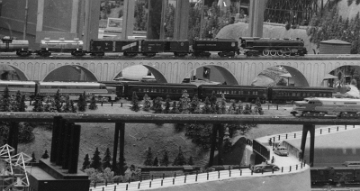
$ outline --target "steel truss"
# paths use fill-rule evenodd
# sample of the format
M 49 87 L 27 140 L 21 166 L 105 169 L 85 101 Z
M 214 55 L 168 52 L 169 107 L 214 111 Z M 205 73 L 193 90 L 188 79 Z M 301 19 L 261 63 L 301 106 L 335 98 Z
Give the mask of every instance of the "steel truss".
M 318 4 L 318 0 L 268 0 L 265 12 L 265 17 L 264 15 L 265 22 L 284 23 L 282 24 L 289 23 L 293 25 L 307 25 L 313 15 L 317 13 L 319 8 Z

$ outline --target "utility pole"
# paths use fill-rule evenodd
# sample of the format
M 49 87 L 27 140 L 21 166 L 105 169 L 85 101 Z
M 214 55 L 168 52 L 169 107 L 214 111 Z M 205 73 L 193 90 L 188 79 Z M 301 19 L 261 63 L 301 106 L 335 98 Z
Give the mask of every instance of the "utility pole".
M 200 32 L 199 37 L 200 39 L 203 38 L 204 28 L 204 0 L 200 0 L 200 7 L 201 5 L 200 9 L 201 13 L 200 24 Z
M 25 19 L 24 23 L 23 38 L 25 41 L 27 32 L 27 27 L 28 13 L 28 0 L 24 1 L 26 2 L 25 9 Z
M 165 39 L 166 36 L 165 31 L 165 20 L 167 9 L 168 4 L 168 0 L 162 0 L 162 9 L 161 18 L 160 33 L 160 39 Z

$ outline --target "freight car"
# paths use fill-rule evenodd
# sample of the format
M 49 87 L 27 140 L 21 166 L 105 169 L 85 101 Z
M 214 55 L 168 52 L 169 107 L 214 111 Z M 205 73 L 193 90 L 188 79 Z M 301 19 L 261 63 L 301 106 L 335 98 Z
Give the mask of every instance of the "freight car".
M 58 39 L 60 40 L 51 40 L 50 38 L 46 38 L 40 41 L 40 50 L 35 51 L 35 53 L 41 56 L 49 56 L 54 52 L 67 52 L 74 56 L 83 56 L 87 53 L 86 52 L 83 48 L 84 44 L 83 41 L 76 38 L 73 40 L 66 40 L 63 38 Z
M 238 41 L 234 39 L 194 39 L 192 47 L 193 51 L 193 55 L 197 57 L 199 56 L 203 56 L 208 57 L 211 55 L 210 51 L 216 51 L 220 57 L 233 57 L 237 54 L 240 54 L 239 50 Z
M 90 51 L 91 55 L 96 56 L 103 56 L 107 53 L 123 53 L 124 56 L 135 56 L 141 53 L 143 56 L 152 57 L 159 53 L 165 53 L 169 52 L 174 54 L 177 57 L 181 57 L 185 56 L 189 54 L 189 42 L 186 40 L 151 40 L 147 39 L 139 40 L 131 39 L 133 40 L 91 40 L 90 47 Z
M 6 36 L 2 38 L 0 42 L 0 52 L 16 52 L 16 55 L 21 56 L 27 56 L 31 55 L 31 52 L 29 50 L 29 41 L 27 40 L 17 40 L 11 37 L 7 36 Z
M 308 53 L 307 52 L 306 48 L 304 47 L 304 43 L 302 39 L 296 38 L 298 39 L 274 39 L 268 38 L 248 37 L 241 37 L 240 40 L 241 48 L 243 48 L 245 56 L 260 56 L 258 55 L 267 56 L 293 56 L 300 55 L 298 56 L 303 56 Z
M 104 84 L 92 82 L 46 82 L 24 81 L 0 81 L 0 92 L 4 91 L 6 87 L 8 88 L 10 95 L 15 95 L 19 91 L 26 96 L 28 100 L 37 96 L 42 97 L 48 96 L 52 96 L 56 94 L 58 90 L 63 95 L 69 95 L 70 100 L 77 100 L 80 94 L 86 93 L 87 95 L 91 95 L 104 97 L 111 101 L 115 100 L 117 96 L 116 96 L 115 92 L 111 88 L 107 88 Z
M 360 167 L 312 167 L 311 170 L 311 182 L 313 186 L 332 185 L 359 185 L 360 183 Z
M 334 116 L 344 118 L 360 118 L 360 99 L 342 98 L 306 98 L 302 101 L 296 101 L 293 109 L 294 110 L 290 112 L 295 116 L 315 117 Z

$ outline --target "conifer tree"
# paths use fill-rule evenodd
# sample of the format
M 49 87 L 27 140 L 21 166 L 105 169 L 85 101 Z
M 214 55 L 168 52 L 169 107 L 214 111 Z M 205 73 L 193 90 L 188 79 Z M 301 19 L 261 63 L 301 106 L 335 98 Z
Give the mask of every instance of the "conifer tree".
M 73 100 L 70 100 L 71 112 L 76 113 L 77 112 L 77 108 L 74 104 Z
M 24 96 L 26 95 L 22 95 L 21 100 L 19 104 L 18 109 L 20 112 L 24 112 L 26 110 L 27 106 L 25 102 L 26 97 Z
M 54 96 L 55 108 L 57 112 L 61 112 L 62 105 L 61 98 L 60 90 L 58 89 L 55 95 Z
M 48 151 L 46 149 L 44 153 L 42 156 L 43 159 L 45 159 L 49 158 Z
M 2 111 L 11 111 L 11 106 L 10 93 L 8 87 L 9 86 L 6 86 L 3 93 L 3 96 L 1 100 L 1 107 Z
M 191 101 L 189 97 L 189 93 L 188 95 L 187 90 L 184 90 L 182 94 L 182 97 L 180 98 L 179 105 L 179 109 L 180 113 L 184 114 L 188 114 L 190 112 L 189 108 L 190 110 L 190 101 Z
M 42 102 L 41 98 L 37 97 L 36 96 L 33 110 L 35 112 L 43 112 L 44 110 L 43 102 Z
M 96 110 L 97 109 L 97 105 L 96 100 L 94 95 L 93 95 L 90 101 L 89 109 L 92 110 Z
M 86 94 L 84 91 L 84 93 L 79 95 L 78 106 L 78 110 L 83 112 L 86 111 L 87 102 L 86 101 Z
M 202 109 L 202 113 L 206 114 L 210 114 L 213 113 L 213 108 L 212 110 L 211 103 L 209 97 L 206 97 L 204 103 L 204 105 Z
M 156 113 L 162 113 L 162 99 L 161 97 L 157 97 L 154 101 L 153 109 L 155 112 Z
M 189 165 L 194 165 L 193 159 L 192 156 L 190 156 L 187 163 Z
M 98 148 L 96 148 L 96 149 L 93 156 L 92 161 L 90 165 L 90 167 L 95 168 L 93 169 L 101 170 L 101 162 L 100 151 L 99 153 Z
M 144 164 L 146 166 L 151 166 L 153 163 L 153 155 L 151 149 L 151 148 L 150 146 L 146 152 L 146 158 Z
M 152 166 L 159 166 L 158 158 L 156 156 L 155 158 Z
M 150 98 L 146 93 L 143 98 L 144 102 L 143 109 L 145 111 L 149 111 L 151 107 L 151 103 Z
M 69 95 L 68 94 L 65 98 L 65 102 L 63 108 L 62 106 L 62 111 L 65 112 L 71 112 L 71 104 Z
M 165 101 L 165 106 L 164 113 L 170 113 L 171 100 L 169 95 L 167 95 Z
M 138 97 L 135 91 L 133 91 L 132 98 L 132 105 L 130 109 L 133 111 L 138 112 L 140 110 Z
M 181 112 L 178 110 L 177 102 L 175 100 L 172 105 L 171 113 L 176 114 Z
M 179 166 L 186 165 L 186 160 L 184 156 L 182 151 L 181 146 L 179 146 L 179 150 L 178 154 L 173 163 L 174 166 Z
M 82 170 L 84 170 L 90 167 L 90 161 L 89 156 L 90 155 L 86 154 L 84 160 L 82 168 Z
M 170 163 L 169 159 L 168 152 L 166 149 L 163 154 L 163 156 L 160 162 L 160 165 L 163 166 L 168 166 Z
M 200 113 L 200 106 L 199 108 L 200 102 L 198 98 L 197 94 L 194 94 L 194 95 L 191 101 L 190 106 L 190 113 L 194 113 L 196 114 Z
M 109 167 L 110 169 L 111 167 L 111 162 L 110 164 L 111 158 L 110 152 L 109 148 L 107 148 L 103 159 L 103 164 L 102 162 L 103 169 L 105 169 Z

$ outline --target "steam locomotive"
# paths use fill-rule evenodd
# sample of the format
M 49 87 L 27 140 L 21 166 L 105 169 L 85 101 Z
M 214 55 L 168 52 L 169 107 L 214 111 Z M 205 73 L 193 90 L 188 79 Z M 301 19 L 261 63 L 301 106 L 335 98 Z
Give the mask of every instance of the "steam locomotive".
M 66 40 L 62 38 L 58 40 L 53 40 L 46 38 L 40 42 L 40 50 L 32 51 L 28 50 L 29 44 L 27 40 L 16 40 L 9 37 L 4 37 L 0 44 L 0 52 L 11 52 L 15 51 L 18 56 L 27 56 L 33 53 L 42 56 L 50 56 L 52 52 L 68 52 L 75 56 L 82 56 L 89 54 L 92 56 L 105 56 L 106 53 L 121 53 L 125 56 L 135 56 L 139 54 L 149 57 L 152 57 L 159 53 L 173 53 L 175 57 L 183 57 L 191 54 L 196 57 L 207 57 L 211 56 L 211 52 L 218 52 L 219 57 L 233 57 L 240 54 L 241 49 L 246 56 L 298 56 L 304 56 L 307 52 L 303 41 L 299 39 L 277 39 L 249 38 L 243 37 L 238 40 L 234 39 L 193 39 L 191 46 L 188 40 L 161 40 L 139 39 L 115 40 L 92 40 L 90 43 L 90 50 L 85 52 L 83 43 L 80 39 Z

